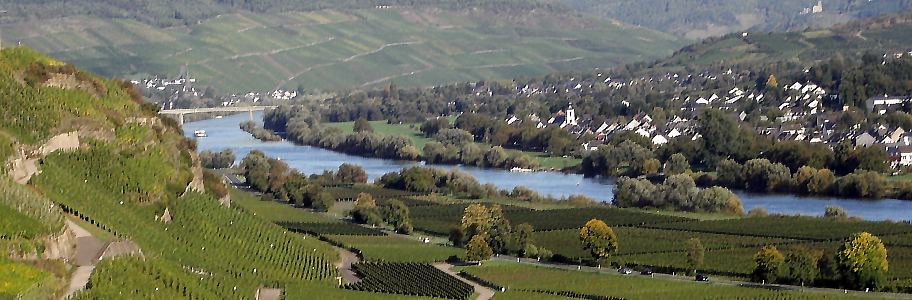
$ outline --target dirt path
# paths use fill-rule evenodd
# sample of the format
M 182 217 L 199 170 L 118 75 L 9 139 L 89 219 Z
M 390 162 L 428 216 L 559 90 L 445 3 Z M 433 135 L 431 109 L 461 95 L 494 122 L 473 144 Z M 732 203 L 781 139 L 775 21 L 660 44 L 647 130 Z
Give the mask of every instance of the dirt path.
M 492 298 L 495 293 L 491 290 L 484 287 L 474 282 L 468 280 L 459 276 L 454 272 L 450 270 L 454 266 L 450 264 L 444 263 L 433 264 L 435 267 L 448 274 L 460 280 L 473 286 L 476 292 L 480 294 L 477 300 L 488 300 Z
M 261 300 L 276 300 L 280 298 L 282 294 L 282 289 L 272 288 L 261 288 L 257 290 L 257 292 L 256 299 Z

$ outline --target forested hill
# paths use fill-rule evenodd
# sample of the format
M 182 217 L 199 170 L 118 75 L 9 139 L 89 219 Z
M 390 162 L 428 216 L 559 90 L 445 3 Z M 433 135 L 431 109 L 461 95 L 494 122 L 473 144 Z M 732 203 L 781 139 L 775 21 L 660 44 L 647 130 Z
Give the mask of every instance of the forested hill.
M 553 3 L 566 3 L 581 11 L 616 19 L 627 22 L 690 38 L 700 38 L 723 35 L 730 32 L 751 31 L 790 31 L 826 27 L 836 24 L 904 10 L 912 8 L 912 1 L 908 0 L 822 0 L 817 8 L 818 0 L 753 0 L 731 1 L 715 0 L 711 1 L 701 0 L 544 0 Z
M 171 0 L 0 0 L 0 10 L 7 11 L 0 15 L 0 23 L 16 23 L 73 16 L 89 15 L 104 18 L 132 19 L 140 22 L 159 27 L 166 27 L 195 24 L 218 15 L 238 11 L 262 13 L 306 12 L 327 9 L 357 9 L 396 6 L 423 7 L 431 7 L 456 10 L 479 8 L 495 10 L 502 12 L 517 10 L 527 11 L 532 9 L 551 11 L 568 11 L 570 7 L 559 4 L 550 4 L 529 0 L 461 0 L 457 1 L 435 0 L 353 0 L 343 1 L 321 0 L 203 0 L 193 1 Z

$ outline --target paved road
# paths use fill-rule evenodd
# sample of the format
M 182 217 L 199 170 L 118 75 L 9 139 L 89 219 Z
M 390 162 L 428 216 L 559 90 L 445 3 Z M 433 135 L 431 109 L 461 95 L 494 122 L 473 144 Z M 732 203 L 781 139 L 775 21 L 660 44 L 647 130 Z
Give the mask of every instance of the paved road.
M 710 284 L 719 284 L 740 286 L 748 288 L 760 288 L 772 290 L 782 290 L 809 291 L 838 294 L 849 294 L 900 299 L 912 299 L 912 295 L 908 294 L 879 293 L 847 290 L 818 288 L 809 288 L 797 286 L 772 284 L 765 285 L 752 282 L 747 282 L 728 280 L 712 279 L 707 282 Z M 504 256 L 494 256 L 489 261 L 508 261 L 534 265 L 573 270 L 581 270 L 605 273 L 619 274 L 617 270 L 610 268 L 603 268 L 587 267 L 576 265 L 570 265 L 541 262 L 530 259 L 522 259 L 514 257 Z M 678 276 L 667 274 L 662 274 L 654 273 L 651 277 L 660 279 L 686 281 L 694 281 L 694 277 L 688 276 Z M 644 275 L 632 275 L 637 273 L 625 276 L 646 276 Z
M 480 294 L 477 300 L 489 300 L 494 296 L 495 292 L 472 281 L 466 279 L 459 276 L 454 272 L 450 270 L 454 265 L 447 263 L 438 263 L 433 265 L 444 272 L 460 280 L 473 286 L 476 292 Z
M 79 267 L 71 276 L 70 285 L 65 295 L 60 299 L 67 299 L 73 295 L 77 291 L 84 289 L 95 266 L 95 259 L 105 244 L 100 239 L 94 236 L 89 232 L 68 219 L 66 223 L 69 230 L 73 231 L 76 237 L 77 245 L 76 249 L 75 262 Z
M 347 250 L 336 247 L 336 251 L 340 254 L 340 261 L 336 265 L 342 276 L 345 283 L 349 284 L 357 282 L 361 280 L 361 278 L 357 277 L 354 273 L 351 268 L 352 264 L 359 262 L 358 256 Z

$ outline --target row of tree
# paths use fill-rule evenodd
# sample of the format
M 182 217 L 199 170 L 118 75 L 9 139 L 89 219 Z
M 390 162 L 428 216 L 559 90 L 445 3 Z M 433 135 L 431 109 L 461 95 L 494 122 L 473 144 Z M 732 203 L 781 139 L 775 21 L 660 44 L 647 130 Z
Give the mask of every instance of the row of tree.
M 218 169 L 229 168 L 234 165 L 236 160 L 236 156 L 231 148 L 228 148 L 219 152 L 215 152 L 211 150 L 206 150 L 199 153 L 199 157 L 202 168 L 214 169 Z
M 691 176 L 684 174 L 667 176 L 662 184 L 654 185 L 649 180 L 623 177 L 619 180 L 613 192 L 614 196 L 613 204 L 619 207 L 632 207 L 695 212 L 715 212 L 733 214 L 744 214 L 743 208 L 739 197 L 726 188 L 720 187 L 713 187 L 699 190 Z
M 395 199 L 388 200 L 385 206 L 381 207 L 377 206 L 375 201 L 371 195 L 366 193 L 360 193 L 354 204 L 354 209 L 349 213 L 355 222 L 376 226 L 387 224 L 393 228 L 397 233 L 404 234 L 411 234 L 413 229 L 409 215 L 409 209 L 402 201 Z
M 462 246 L 467 240 L 467 259 L 473 261 L 489 259 L 492 253 L 517 255 L 521 257 L 543 257 L 547 258 L 551 256 L 551 251 L 534 246 L 533 228 L 529 223 L 525 223 L 512 227 L 509 221 L 503 216 L 503 212 L 500 206 L 496 204 L 489 207 L 482 204 L 471 204 L 466 208 L 461 222 L 463 226 L 451 228 L 449 236 L 451 242 L 456 246 Z
M 775 283 L 783 283 L 797 285 L 810 285 L 835 288 L 846 288 L 860 290 L 883 290 L 886 286 L 886 279 L 885 274 L 888 269 L 887 251 L 882 241 L 877 237 L 866 232 L 862 232 L 851 235 L 847 240 L 835 253 L 826 253 L 818 250 L 797 248 L 784 255 L 773 245 L 763 247 L 754 257 L 756 265 L 752 275 L 754 280 L 758 282 Z
M 246 182 L 252 190 L 262 193 L 264 200 L 272 200 L 285 202 L 300 207 L 307 207 L 322 211 L 326 211 L 334 205 L 335 201 L 334 197 L 325 190 L 322 185 L 311 181 L 307 176 L 289 168 L 287 164 L 277 159 L 269 158 L 262 152 L 258 150 L 253 150 L 241 161 L 240 166 Z

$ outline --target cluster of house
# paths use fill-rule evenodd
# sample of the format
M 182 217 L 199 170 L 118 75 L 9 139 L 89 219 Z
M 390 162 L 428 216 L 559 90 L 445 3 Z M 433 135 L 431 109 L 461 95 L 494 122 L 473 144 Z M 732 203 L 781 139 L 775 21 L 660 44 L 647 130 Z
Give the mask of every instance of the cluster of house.
M 178 97 L 191 95 L 195 97 L 200 97 L 203 93 L 197 90 L 193 85 L 197 80 L 189 76 L 189 72 L 182 68 L 182 74 L 175 79 L 166 79 L 155 76 L 139 80 L 130 81 L 136 86 L 142 86 L 148 89 L 163 91 L 168 90 L 172 92 L 169 102 L 164 105 L 170 109 L 169 104 L 173 104 Z M 239 103 L 256 103 L 262 100 L 289 100 L 297 97 L 297 92 L 280 89 L 274 91 L 263 93 L 255 93 L 253 92 L 241 95 L 233 94 L 223 95 L 218 99 L 223 107 L 232 106 Z
M 781 103 L 773 103 L 783 114 L 775 119 L 777 127 L 754 128 L 757 133 L 783 141 L 790 140 L 825 144 L 833 146 L 846 139 L 852 141 L 854 145 L 868 147 L 873 146 L 885 148 L 894 166 L 912 166 L 912 133 L 898 127 L 893 128 L 883 125 L 878 125 L 865 129 L 858 126 L 845 130 L 838 130 L 836 125 L 843 112 L 824 109 L 827 102 L 836 99 L 824 89 L 812 83 L 795 83 L 783 87 L 786 97 Z M 538 128 L 556 125 L 578 136 L 590 134 L 597 138 L 580 146 L 585 151 L 594 151 L 612 135 L 628 131 L 637 133 L 649 139 L 656 145 L 661 145 L 680 136 L 699 138 L 697 121 L 676 116 L 664 124 L 656 124 L 651 116 L 644 114 L 638 114 L 629 120 L 608 122 L 594 124 L 589 115 L 578 116 L 571 104 L 567 109 L 559 111 L 548 120 L 544 120 L 533 114 L 524 119 L 516 116 L 511 116 L 505 121 L 509 124 L 526 121 L 534 122 Z M 739 102 L 744 101 L 765 102 L 764 94 L 742 90 L 736 87 L 721 95 L 715 94 L 707 96 L 675 99 L 683 102 L 682 111 L 689 111 L 691 116 L 699 116 L 704 109 L 711 107 L 720 108 L 732 111 L 736 110 Z M 882 114 L 897 109 L 907 103 L 912 105 L 912 99 L 908 96 L 888 97 L 875 97 L 868 100 L 869 109 Z M 743 112 L 728 114 L 729 118 L 737 122 L 745 121 L 748 112 Z M 569 86 L 571 90 L 580 86 Z M 802 122 L 810 118 L 812 122 Z

